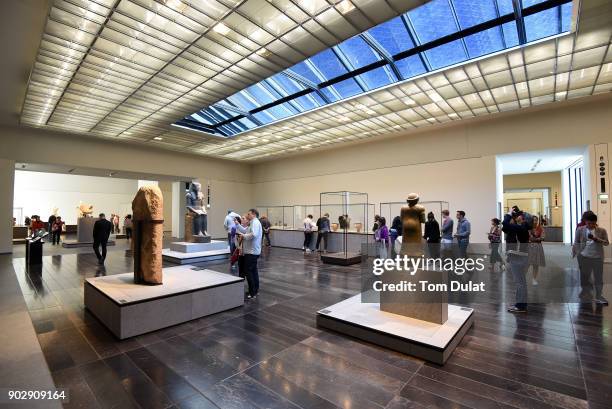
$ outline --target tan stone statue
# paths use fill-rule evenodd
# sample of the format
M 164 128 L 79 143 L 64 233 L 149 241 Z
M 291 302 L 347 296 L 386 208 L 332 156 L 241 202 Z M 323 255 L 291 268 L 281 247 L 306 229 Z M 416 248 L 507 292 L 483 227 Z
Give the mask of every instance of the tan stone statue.
M 425 209 L 422 205 L 418 205 L 419 197 L 417 193 L 409 193 L 407 200 L 407 205 L 402 207 L 400 215 L 402 222 L 402 231 L 403 235 L 402 240 L 402 245 L 400 253 L 401 256 L 419 257 L 423 254 L 422 223 L 425 223 Z
M 154 185 L 140 187 L 132 203 L 133 221 L 133 239 L 132 244 L 134 263 L 134 279 L 135 283 L 149 284 L 162 284 L 162 258 L 163 236 L 163 196 L 161 191 L 158 186 Z
M 93 211 L 93 205 L 86 204 L 80 203 L 78 207 L 77 206 L 78 213 L 78 217 L 89 217 L 92 215 Z

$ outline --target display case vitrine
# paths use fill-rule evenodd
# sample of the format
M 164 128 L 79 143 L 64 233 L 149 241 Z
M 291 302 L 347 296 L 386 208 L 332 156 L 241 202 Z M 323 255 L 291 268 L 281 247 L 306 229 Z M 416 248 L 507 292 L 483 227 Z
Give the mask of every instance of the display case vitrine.
M 335 232 L 339 233 L 336 248 L 336 252 L 323 254 L 321 260 L 326 263 L 345 265 L 355 264 L 361 262 L 362 258 L 361 249 L 364 243 L 367 249 L 367 245 L 370 228 L 369 219 L 374 216 L 369 212 L 374 208 L 368 202 L 368 197 L 367 193 L 343 191 L 336 192 L 324 192 L 320 194 L 320 210 L 321 214 L 329 214 L 332 233 Z
M 379 210 L 379 216 L 385 217 L 387 226 L 391 226 L 394 218 L 400 215 L 401 208 L 406 205 L 406 201 L 398 202 L 386 202 L 380 203 Z M 419 201 L 419 204 L 425 207 L 426 213 L 433 212 L 439 223 L 442 219 L 442 210 L 449 210 L 449 202 L 445 201 Z
M 320 216 L 320 208 L 319 204 L 314 205 L 293 205 L 293 225 L 295 229 L 299 230 L 303 230 L 303 223 L 305 218 L 309 215 L 313 215 L 313 222 L 316 222 Z
M 293 229 L 294 225 L 293 206 L 260 206 L 259 208 L 260 216 L 266 216 L 270 222 L 272 229 Z

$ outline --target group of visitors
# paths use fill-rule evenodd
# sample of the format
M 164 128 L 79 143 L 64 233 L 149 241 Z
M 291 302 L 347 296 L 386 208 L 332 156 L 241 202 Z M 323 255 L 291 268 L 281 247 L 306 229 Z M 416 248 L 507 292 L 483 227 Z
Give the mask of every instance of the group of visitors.
M 259 219 L 259 214 L 258 209 L 251 209 L 242 217 L 230 209 L 225 219 L 224 226 L 228 234 L 228 243 L 230 247 L 232 268 L 235 269 L 237 265 L 239 275 L 246 278 L 248 286 L 247 298 L 252 299 L 257 297 L 259 292 L 259 286 L 258 259 L 261 253 L 263 243 L 264 231 L 264 224 Z M 269 222 L 266 223 L 268 234 L 270 227 Z M 268 236 L 268 246 L 270 244 Z
M 309 253 L 313 251 L 312 246 L 313 238 L 316 231 L 317 237 L 315 247 L 316 251 L 327 252 L 328 244 L 328 237 L 331 230 L 331 225 L 328 212 L 324 214 L 315 221 L 312 214 L 308 214 L 306 218 L 303 221 L 304 240 L 302 248 L 303 252 Z M 321 242 L 323 242 L 323 250 L 320 250 Z
M 521 210 L 517 206 L 513 206 L 511 210 L 503 218 L 501 231 L 505 232 L 507 262 L 516 287 L 515 293 L 516 301 L 507 311 L 515 313 L 527 313 L 527 274 L 531 266 L 533 274 L 532 284 L 537 287 L 539 268 L 546 265 L 542 242 L 545 238 L 544 228 L 539 218 Z M 604 247 L 609 245 L 607 231 L 597 225 L 597 215 L 591 211 L 587 211 L 582 216 L 581 221 L 576 228 L 572 250 L 572 257 L 577 258 L 580 275 L 581 292 L 579 296 L 582 301 L 593 302 L 602 305 L 608 305 L 608 301 L 603 295 L 603 281 Z M 501 234 L 499 230 L 499 219 L 493 219 L 489 239 L 491 243 L 491 261 L 493 268 L 496 262 L 504 265 L 498 250 L 501 242 Z M 594 286 L 595 296 L 592 292 Z
M 441 228 L 432 211 L 428 213 L 424 228 L 423 239 L 427 242 L 428 256 L 432 258 L 438 258 L 441 254 L 441 250 L 447 252 L 451 251 L 453 242 L 456 240 L 459 251 L 458 257 L 467 257 L 467 250 L 471 233 L 471 226 L 469 221 L 465 217 L 466 213 L 460 209 L 456 214 L 457 222 L 457 229 L 454 235 L 453 233 L 454 222 L 445 208 L 442 212 L 442 226 Z M 392 220 L 391 228 L 387 228 L 387 222 L 385 218 L 379 215 L 375 215 L 372 229 L 374 234 L 377 257 L 384 259 L 395 255 L 395 244 L 398 237 L 402 236 L 402 221 L 399 215 Z

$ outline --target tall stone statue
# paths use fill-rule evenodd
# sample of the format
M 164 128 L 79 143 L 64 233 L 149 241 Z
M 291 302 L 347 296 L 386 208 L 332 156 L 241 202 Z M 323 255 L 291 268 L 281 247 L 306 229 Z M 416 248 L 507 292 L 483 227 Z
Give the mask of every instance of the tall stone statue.
M 204 195 L 201 189 L 201 184 L 198 182 L 192 182 L 186 197 L 186 203 L 187 211 L 185 223 L 185 241 L 190 242 L 198 242 L 203 243 L 210 242 L 211 238 L 207 232 L 207 213 L 204 204 Z
M 435 292 L 419 292 L 384 291 L 380 292 L 380 310 L 438 324 L 444 324 L 448 318 L 447 293 L 443 291 Z M 421 224 L 425 222 L 425 208 L 418 204 L 419 196 L 415 193 L 409 193 L 407 200 L 407 205 L 402 207 L 400 215 L 402 222 L 402 245 L 399 256 L 412 258 L 421 258 L 424 254 L 424 246 L 422 236 Z M 397 285 L 407 280 L 418 284 L 421 281 L 427 281 L 432 284 L 440 284 L 447 283 L 447 273 L 443 271 L 419 269 L 407 277 L 405 271 L 399 270 L 386 271 L 382 276 L 383 286 L 389 284 Z
M 137 283 L 157 285 L 162 283 L 162 259 L 163 237 L 163 196 L 161 191 L 158 186 L 154 185 L 140 187 L 132 203 L 133 224 L 133 239 L 132 243 L 134 264 L 134 282 Z
M 402 231 L 403 235 L 402 240 L 402 245 L 400 255 L 412 257 L 419 257 L 423 255 L 422 223 L 425 223 L 425 209 L 422 205 L 418 205 L 419 197 L 417 193 L 410 193 L 407 198 L 407 205 L 402 207 L 400 215 L 402 222 Z

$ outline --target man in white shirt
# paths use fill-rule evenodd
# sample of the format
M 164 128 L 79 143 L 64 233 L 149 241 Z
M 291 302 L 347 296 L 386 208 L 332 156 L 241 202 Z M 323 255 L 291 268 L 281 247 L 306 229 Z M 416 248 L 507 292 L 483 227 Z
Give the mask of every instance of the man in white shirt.
M 236 234 L 242 236 L 242 253 L 244 257 L 244 264 L 246 272 L 246 276 L 249 289 L 247 298 L 253 298 L 257 297 L 259 288 L 259 281 L 257 261 L 261 253 L 262 237 L 262 227 L 258 218 L 259 216 L 257 209 L 250 209 L 247 214 L 248 226 L 244 227 L 236 222 Z
M 603 275 L 604 253 L 604 246 L 609 246 L 609 241 L 607 232 L 604 228 L 597 226 L 597 215 L 592 212 L 587 212 L 583 217 L 585 225 L 581 226 L 576 229 L 574 244 L 572 250 L 572 257 L 578 257 L 581 277 L 581 284 L 582 290 L 580 295 L 582 300 L 590 302 L 592 300 L 601 305 L 608 305 L 608 301 L 603 295 Z M 591 275 L 593 275 L 595 291 L 595 299 L 592 298 L 592 292 Z
M 240 216 L 236 213 L 232 211 L 234 210 L 228 208 L 227 215 L 224 221 L 224 228 L 227 234 L 228 240 L 228 244 L 231 248 L 231 229 L 234 224 L 234 218 Z
M 309 215 L 304 219 L 303 223 L 304 227 L 304 235 L 305 237 L 303 245 L 303 251 L 308 252 L 312 251 L 311 250 L 310 248 L 311 244 L 313 235 L 313 230 L 316 226 L 313 221 L 313 215 Z

